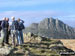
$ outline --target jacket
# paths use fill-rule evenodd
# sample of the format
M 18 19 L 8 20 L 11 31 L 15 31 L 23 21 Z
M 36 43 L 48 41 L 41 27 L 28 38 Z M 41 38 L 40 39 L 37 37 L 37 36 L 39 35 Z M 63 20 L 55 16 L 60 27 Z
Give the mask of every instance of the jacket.
M 9 23 L 7 21 L 3 20 L 1 24 L 2 29 L 8 29 Z
M 18 22 L 17 21 L 13 21 L 11 26 L 11 30 L 18 30 Z
M 23 23 L 25 22 L 22 21 L 17 23 L 19 24 L 18 27 L 19 32 L 20 31 L 24 29 L 25 29 L 25 27 Z

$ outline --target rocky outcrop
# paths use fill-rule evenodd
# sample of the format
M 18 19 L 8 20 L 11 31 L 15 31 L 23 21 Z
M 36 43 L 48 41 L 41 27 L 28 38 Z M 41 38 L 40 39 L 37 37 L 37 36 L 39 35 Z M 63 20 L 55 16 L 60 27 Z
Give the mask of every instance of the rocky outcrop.
M 9 47 L 5 47 L 7 46 L 0 48 L 0 54 L 4 56 L 7 55 L 9 55 L 13 48 Z
M 61 21 L 57 19 L 49 18 L 47 18 L 45 19 L 39 23 L 34 23 L 30 25 L 30 26 L 25 29 L 25 32 L 31 32 L 35 34 L 37 34 L 41 36 L 49 37 L 54 38 L 63 38 L 70 39 L 75 38 L 75 29 L 69 26 Z
M 13 47 L 12 45 L 4 46 L 0 48 L 0 56 L 62 56 L 62 52 L 66 53 L 70 53 L 71 54 L 67 54 L 63 55 L 64 56 L 75 56 L 75 54 L 73 50 L 66 48 L 60 40 L 53 39 L 47 38 L 37 35 L 34 34 L 29 32 L 30 33 L 23 34 L 24 36 L 24 44 L 17 46 Z M 11 40 L 10 39 L 10 41 L 11 41 Z M 10 44 L 11 44 L 11 43 L 10 42 Z
M 42 41 L 42 38 L 40 36 L 36 35 L 33 35 L 35 34 L 28 32 L 30 33 L 24 34 L 23 33 L 24 37 L 24 42 L 31 42 L 31 43 L 35 42 L 36 43 L 37 42 L 38 43 Z
M 72 53 L 70 52 L 74 53 L 74 51 L 65 47 L 61 41 L 59 40 L 52 39 L 43 37 L 33 34 L 29 32 L 29 33 L 24 34 L 23 33 L 24 37 L 25 44 L 15 47 L 16 48 L 12 51 L 14 52 L 11 52 L 9 56 L 62 56 L 61 53 L 64 53 L 62 52 L 67 53 Z M 75 56 L 74 54 L 69 54 L 71 56 L 71 55 Z M 67 54 L 64 56 L 68 56 L 68 54 Z M 16 50 L 15 51 L 15 49 L 16 49 Z

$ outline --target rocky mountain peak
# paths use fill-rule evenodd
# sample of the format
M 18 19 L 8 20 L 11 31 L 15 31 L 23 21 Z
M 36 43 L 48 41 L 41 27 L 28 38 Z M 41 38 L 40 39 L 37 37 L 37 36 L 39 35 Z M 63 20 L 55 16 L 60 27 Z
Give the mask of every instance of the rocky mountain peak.
M 33 23 L 33 24 L 31 24 L 31 26 L 29 27 L 29 29 L 27 29 L 25 30 L 26 32 L 32 32 L 33 33 L 35 32 L 37 34 L 42 36 L 53 37 L 53 38 L 75 38 L 75 29 L 69 26 L 67 24 L 64 23 L 57 18 L 57 19 L 55 19 L 51 17 L 50 18 L 46 18 L 39 23 Z M 33 28 L 33 29 L 30 28 Z M 31 29 L 31 30 L 30 29 Z M 33 29 L 34 29 L 34 30 Z

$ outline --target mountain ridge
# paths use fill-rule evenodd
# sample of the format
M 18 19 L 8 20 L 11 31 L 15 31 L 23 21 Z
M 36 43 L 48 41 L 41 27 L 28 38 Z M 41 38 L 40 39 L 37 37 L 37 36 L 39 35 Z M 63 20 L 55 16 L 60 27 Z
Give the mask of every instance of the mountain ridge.
M 51 17 L 52 18 L 46 18 L 43 20 L 39 22 L 41 23 L 33 23 L 28 27 L 25 29 L 25 32 L 29 32 L 40 35 L 41 36 L 53 38 L 58 39 L 62 39 L 60 38 L 64 39 L 62 38 L 69 39 L 75 38 L 75 29 L 69 26 L 63 22 L 58 19 L 55 19 Z

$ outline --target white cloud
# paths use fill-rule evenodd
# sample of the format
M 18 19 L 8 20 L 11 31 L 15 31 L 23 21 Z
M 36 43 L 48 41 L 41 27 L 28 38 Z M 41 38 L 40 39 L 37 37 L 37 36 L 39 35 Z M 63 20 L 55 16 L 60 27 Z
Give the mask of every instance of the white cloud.
M 11 18 L 11 16 L 15 16 L 16 18 L 20 18 L 19 17 L 24 20 L 26 21 L 26 25 L 28 25 L 32 23 L 33 22 L 38 22 L 45 18 L 53 16 L 57 16 L 60 15 L 58 12 L 54 11 L 6 11 L 1 13 L 0 12 L 0 16 L 1 20 L 3 17 L 7 17 Z M 11 22 L 11 19 L 10 20 Z M 33 21 L 33 19 L 34 19 L 34 20 Z
M 75 15 L 69 14 L 62 12 L 55 11 L 49 10 L 51 11 L 7 11 L 0 13 L 0 19 L 4 18 L 2 17 L 7 17 L 11 18 L 11 16 L 15 16 L 16 18 L 16 19 L 20 17 L 21 19 L 25 20 L 25 24 L 26 26 L 29 25 L 34 22 L 38 22 L 42 20 L 44 20 L 42 19 L 49 17 L 47 18 L 52 17 L 56 18 L 56 17 L 66 23 L 70 25 L 75 26 L 74 24 L 75 20 Z M 10 19 L 10 21 L 11 21 L 11 20 Z
M 7 11 L 0 13 L 0 16 L 5 17 L 3 16 L 9 17 L 14 16 L 19 17 L 23 17 L 28 18 L 26 17 L 31 18 L 44 17 L 57 16 L 65 16 L 63 15 L 67 13 L 65 13 L 56 11 L 48 10 L 44 10 L 46 11 Z

